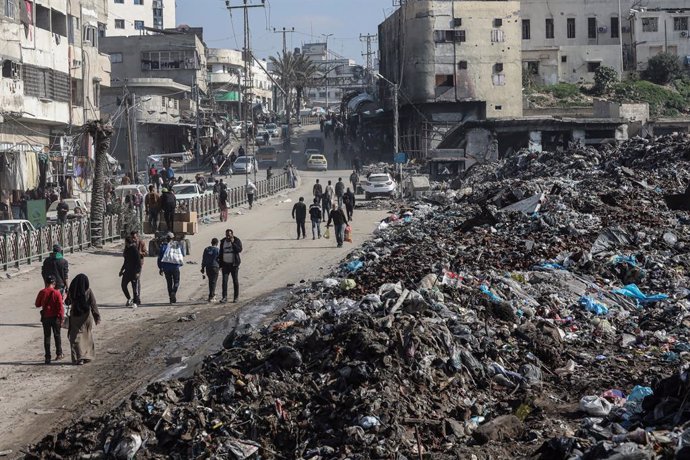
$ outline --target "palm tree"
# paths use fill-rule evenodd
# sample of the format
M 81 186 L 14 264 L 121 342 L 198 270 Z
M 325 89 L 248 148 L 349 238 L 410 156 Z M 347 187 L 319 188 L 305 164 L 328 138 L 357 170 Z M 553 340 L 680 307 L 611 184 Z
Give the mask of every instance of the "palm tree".
M 112 125 L 108 122 L 97 121 L 89 121 L 85 126 L 85 131 L 93 137 L 95 142 L 95 158 L 94 177 L 92 190 L 90 224 L 91 241 L 93 245 L 98 247 L 102 246 L 103 230 L 103 222 L 105 211 L 105 206 L 104 183 L 106 174 L 107 158 L 107 153 L 110 147 L 110 141 L 113 131 Z
M 287 123 L 289 124 L 291 108 L 290 99 L 291 92 L 294 87 L 296 76 L 295 74 L 296 70 L 295 66 L 296 58 L 294 53 L 288 51 L 282 54 L 279 53 L 277 57 L 272 56 L 269 58 L 274 70 L 278 77 L 281 85 L 284 91 L 284 105 L 286 113 Z
M 295 58 L 295 81 L 294 86 L 296 90 L 296 109 L 298 112 L 298 117 L 301 107 L 301 102 L 303 91 L 311 82 L 313 77 L 318 71 L 317 66 L 302 53 Z

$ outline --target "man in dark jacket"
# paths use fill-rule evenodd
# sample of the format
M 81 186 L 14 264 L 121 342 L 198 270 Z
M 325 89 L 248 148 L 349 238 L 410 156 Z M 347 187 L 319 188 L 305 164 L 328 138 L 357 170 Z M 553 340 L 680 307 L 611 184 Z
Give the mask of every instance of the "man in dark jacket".
M 344 239 L 344 234 L 347 223 L 347 218 L 341 207 L 336 207 L 336 204 L 333 204 L 333 208 L 329 216 L 328 222 L 326 227 L 328 228 L 333 221 L 336 237 L 337 247 L 342 247 Z
M 304 197 L 300 197 L 298 202 L 293 206 L 292 213 L 292 218 L 296 220 L 297 226 L 297 239 L 301 238 L 300 237 L 300 231 L 304 240 L 306 238 L 305 225 L 306 216 L 307 212 L 306 204 L 304 202 Z
M 317 199 L 315 197 L 313 204 L 309 208 L 309 212 L 312 228 L 313 240 L 315 240 L 318 233 L 318 238 L 321 238 L 320 226 L 322 218 L 322 213 Z
M 45 288 L 38 293 L 35 303 L 35 307 L 41 308 L 41 319 L 44 335 L 45 364 L 50 364 L 51 360 L 51 354 L 50 350 L 51 340 L 51 332 L 54 338 L 56 350 L 56 361 L 63 359 L 60 330 L 65 314 L 62 294 L 55 289 L 56 280 L 52 275 L 44 276 L 45 282 Z
M 227 291 L 228 277 L 232 275 L 233 285 L 233 302 L 237 302 L 239 291 L 238 273 L 241 260 L 242 244 L 240 239 L 236 237 L 231 229 L 227 229 L 225 238 L 220 243 L 218 259 L 222 272 L 222 296 L 221 303 L 227 302 Z
M 345 185 L 342 180 L 342 178 L 339 178 L 337 183 L 335 185 L 335 195 L 337 199 L 337 205 L 340 209 L 343 205 L 343 197 L 345 190 Z
M 347 215 L 348 221 L 351 221 L 353 213 L 355 202 L 355 196 L 353 192 L 348 187 L 343 197 L 343 202 L 345 206 Z
M 216 237 L 211 240 L 211 246 L 208 246 L 204 251 L 202 261 L 201 273 L 206 275 L 208 278 L 209 291 L 208 302 L 213 302 L 216 298 L 215 294 L 217 281 L 220 267 L 219 260 L 219 252 L 218 245 L 219 241 Z
M 42 276 L 46 284 L 48 280 L 48 276 L 52 276 L 55 282 L 55 288 L 62 294 L 64 299 L 66 286 L 68 285 L 68 281 L 69 265 L 66 259 L 64 259 L 62 247 L 58 244 L 53 245 L 53 251 L 50 255 L 44 262 L 42 266 Z
M 62 197 L 61 197 L 56 209 L 57 211 L 57 218 L 59 223 L 62 224 L 66 223 L 68 212 L 69 214 L 69 207 Z
M 176 303 L 176 294 L 178 290 L 180 282 L 180 270 L 181 264 L 167 261 L 162 261 L 169 245 L 173 245 L 174 248 L 178 248 L 180 243 L 174 240 L 174 233 L 169 232 L 166 237 L 166 242 L 161 245 L 159 250 L 158 263 L 159 273 L 161 276 L 165 276 L 169 297 L 170 303 Z
M 134 308 L 141 304 L 140 297 L 140 277 L 143 263 L 143 259 L 139 251 L 137 242 L 131 235 L 125 239 L 125 247 L 123 253 L 124 260 L 118 276 L 122 277 L 121 288 L 126 298 L 126 306 Z M 132 297 L 129 293 L 129 284 L 132 284 Z
M 320 184 L 319 179 L 316 179 L 316 182 L 313 187 L 313 194 L 314 198 L 316 198 L 320 201 L 323 194 L 323 186 Z
M 161 208 L 164 214 L 166 225 L 168 231 L 172 231 L 173 229 L 174 214 L 176 206 L 176 198 L 174 193 L 171 189 L 163 188 L 161 198 Z

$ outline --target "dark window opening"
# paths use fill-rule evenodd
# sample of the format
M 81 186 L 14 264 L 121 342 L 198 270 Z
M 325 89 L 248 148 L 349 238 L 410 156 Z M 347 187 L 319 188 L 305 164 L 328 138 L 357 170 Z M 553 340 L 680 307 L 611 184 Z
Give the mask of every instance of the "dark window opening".
M 442 74 L 440 75 L 436 75 L 436 87 L 453 87 L 454 85 L 454 76 L 451 74 L 445 75 L 447 74 Z
M 459 42 L 466 42 L 466 30 L 434 30 L 434 40 L 436 43 Z
M 566 63 L 567 61 L 567 56 L 563 55 L 562 57 L 561 55 L 561 63 Z
M 674 17 L 674 31 L 687 31 L 688 29 L 688 19 L 687 15 L 682 17 Z
M 496 105 L 495 108 L 495 110 L 499 111 L 502 110 L 502 105 Z
M 504 66 L 503 68 L 503 63 L 495 63 L 494 66 L 493 72 L 495 73 L 499 73 L 503 72 Z
M 495 18 L 493 21 L 493 26 L 496 27 L 501 27 L 502 25 L 502 18 Z
M 66 16 L 62 13 L 56 10 L 52 9 L 51 14 L 52 32 L 61 36 L 67 37 L 67 25 Z
M 460 27 L 462 24 L 462 18 L 454 18 L 452 22 L 454 28 L 455 27 Z
M 601 62 L 587 62 L 587 71 L 591 73 L 596 71 L 601 65 Z
M 552 18 L 548 18 L 546 19 L 545 20 L 545 38 L 549 39 L 553 39 L 555 30 L 554 29 L 554 21 Z
M 51 31 L 50 22 L 50 9 L 47 8 L 41 5 L 36 5 L 35 13 L 36 15 L 36 27 L 46 30 Z
M 459 61 L 458 65 L 458 69 L 461 70 L 467 70 L 468 66 L 468 62 L 466 61 Z
M 530 20 L 528 19 L 523 19 L 522 22 L 522 39 L 525 40 L 530 39 L 531 35 Z
M 571 39 L 576 38 L 576 29 L 575 18 L 567 18 L 567 38 Z
M 125 21 L 122 19 L 115 19 L 114 21 L 114 25 L 116 29 L 124 29 L 125 27 Z
M 591 39 L 597 39 L 597 35 L 596 18 L 594 18 L 590 17 L 589 19 L 588 17 L 588 38 Z
M 2 67 L 2 78 L 9 78 L 15 80 L 21 79 L 21 64 L 10 60 L 4 60 Z
M 538 75 L 539 73 L 539 61 L 527 61 L 526 64 L 526 70 L 529 75 Z
M 610 22 L 611 34 L 611 38 L 619 38 L 619 21 L 618 17 L 611 17 Z

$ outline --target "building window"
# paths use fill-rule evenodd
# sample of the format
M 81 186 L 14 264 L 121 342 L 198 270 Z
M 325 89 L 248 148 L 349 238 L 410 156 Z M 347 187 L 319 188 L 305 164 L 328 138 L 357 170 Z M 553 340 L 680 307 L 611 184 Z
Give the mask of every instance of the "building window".
M 467 70 L 468 66 L 468 62 L 466 61 L 459 61 L 458 64 L 458 69 L 461 70 Z
M 114 3 L 117 4 L 124 4 L 124 0 L 114 0 Z
M 611 38 L 619 38 L 619 22 L 618 17 L 611 17 L 610 21 L 611 33 Z
M 93 106 L 98 107 L 100 106 L 100 82 L 96 81 L 94 82 L 93 83 Z
M 455 27 L 460 27 L 462 24 L 462 18 L 454 18 L 452 22 L 454 28 Z
M 94 47 L 98 47 L 98 31 L 96 27 L 88 25 L 84 25 L 83 28 L 83 40 L 89 44 Z
M 548 39 L 553 39 L 554 37 L 554 22 L 553 18 L 546 18 L 545 21 L 545 38 Z
M 15 1 L 17 0 L 5 0 L 5 16 L 14 19 L 16 14 L 16 10 Z
M 502 18 L 495 18 L 493 21 L 493 27 L 501 27 L 502 25 Z
M 687 31 L 688 29 L 688 18 L 687 16 L 683 16 L 681 17 L 674 17 L 674 31 Z
M 123 54 L 118 52 L 114 52 L 116 53 L 110 53 L 110 62 L 113 63 L 122 63 L 123 61 Z
M 114 22 L 115 29 L 124 29 L 125 27 L 125 23 L 123 19 L 115 19 Z
M 502 105 L 495 105 L 495 110 L 500 111 L 502 110 Z
M 503 63 L 496 63 L 495 65 L 494 63 L 493 73 L 495 74 L 502 73 L 503 71 Z
M 595 72 L 601 65 L 601 62 L 587 62 L 587 71 L 591 73 Z
M 567 18 L 567 38 L 571 39 L 576 38 L 576 29 L 575 18 Z
M 134 0 L 134 5 L 144 5 L 144 0 Z
M 436 43 L 457 42 L 466 42 L 466 34 L 465 30 L 434 30 L 434 40 Z
M 596 39 L 597 37 L 597 33 L 596 18 L 592 17 L 591 17 L 587 19 L 588 23 L 588 38 L 591 39 Z
M 644 17 L 646 18 L 642 18 L 642 31 L 645 32 L 658 32 L 658 18 L 656 17 Z
M 491 41 L 495 43 L 500 42 L 504 42 L 504 31 L 501 29 L 492 29 L 491 36 Z
M 137 30 L 144 30 L 144 21 L 140 20 L 135 20 L 134 23 L 134 28 Z
M 186 50 L 184 51 L 154 51 L 141 53 L 141 66 L 142 70 L 159 70 L 182 69 L 199 69 L 199 64 L 196 52 L 193 50 Z
M 21 64 L 10 60 L 4 60 L 2 67 L 2 77 L 7 79 L 20 80 L 21 78 Z
M 451 74 L 437 74 L 436 77 L 436 87 L 453 87 L 454 85 L 454 76 Z
M 163 108 L 167 108 L 167 97 L 163 96 L 161 99 L 161 107 Z
M 561 58 L 561 63 L 566 63 L 567 61 L 567 57 L 566 55 L 562 55 Z
M 75 39 L 76 37 L 75 30 L 77 34 L 80 29 L 79 18 L 68 14 L 68 42 L 70 44 L 75 44 Z
M 528 19 L 523 19 L 522 22 L 522 40 L 526 40 L 530 39 L 531 35 L 530 20 Z
M 526 61 L 523 68 L 525 69 L 528 75 L 538 75 L 539 73 L 539 61 Z

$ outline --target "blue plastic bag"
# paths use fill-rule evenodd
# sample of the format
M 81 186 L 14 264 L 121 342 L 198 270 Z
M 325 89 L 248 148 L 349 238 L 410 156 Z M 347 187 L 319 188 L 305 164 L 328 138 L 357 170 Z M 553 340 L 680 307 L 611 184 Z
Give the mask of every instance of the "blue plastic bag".
M 348 272 L 353 273 L 357 271 L 364 266 L 363 262 L 359 260 L 355 260 L 346 264 L 346 268 Z
M 538 266 L 539 268 L 548 269 L 554 269 L 563 270 L 566 268 L 562 265 L 557 263 L 544 262 L 546 263 L 543 263 Z
M 483 284 L 480 286 L 480 290 L 485 294 L 492 300 L 496 302 L 501 302 L 504 300 L 499 297 L 490 291 L 487 285 Z
M 636 284 L 629 284 L 620 289 L 615 289 L 611 292 L 618 294 L 623 295 L 627 297 L 634 298 L 638 303 L 643 305 L 656 302 L 667 299 L 669 295 L 662 294 L 646 295 L 638 288 Z
M 653 394 L 653 390 L 649 387 L 642 386 L 636 385 L 632 390 L 628 396 L 626 401 L 642 401 L 645 397 Z
M 597 315 L 604 315 L 608 314 L 608 307 L 596 301 L 588 296 L 582 296 L 579 301 L 580 305 L 582 305 L 586 310 L 591 312 Z

